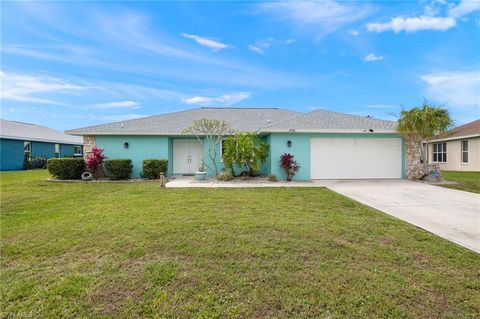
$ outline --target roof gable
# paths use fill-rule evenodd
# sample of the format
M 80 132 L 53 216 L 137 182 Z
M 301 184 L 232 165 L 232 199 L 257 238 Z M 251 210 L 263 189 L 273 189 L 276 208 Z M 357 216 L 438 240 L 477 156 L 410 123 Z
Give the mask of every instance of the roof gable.
M 90 134 L 95 135 L 118 134 L 157 135 L 180 134 L 194 121 L 204 118 L 222 120 L 230 123 L 234 130 L 249 132 L 254 132 L 260 130 L 261 128 L 297 115 L 302 113 L 275 108 L 213 108 L 209 107 L 164 114 L 119 122 L 76 129 L 66 132 L 70 134 L 85 135 Z
M 80 137 L 68 135 L 60 131 L 48 128 L 47 127 L 28 123 L 0 119 L 0 137 L 3 138 L 15 139 L 33 141 L 38 141 L 55 143 L 70 144 L 82 145 L 84 141 Z
M 445 133 L 438 135 L 434 136 L 432 140 L 449 139 L 461 138 L 463 137 L 480 135 L 480 119 L 479 119 L 457 127 Z
M 335 112 L 322 110 L 316 110 L 311 112 L 297 116 L 269 126 L 264 129 L 266 131 L 286 130 L 305 131 L 367 131 L 371 130 L 376 131 L 396 131 L 396 122 L 392 121 L 382 120 L 373 118 Z

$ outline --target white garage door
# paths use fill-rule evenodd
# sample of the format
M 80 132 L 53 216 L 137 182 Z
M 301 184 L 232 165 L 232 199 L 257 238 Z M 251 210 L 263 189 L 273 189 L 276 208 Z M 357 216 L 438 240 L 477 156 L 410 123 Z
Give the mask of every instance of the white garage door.
M 402 159 L 401 138 L 311 138 L 311 179 L 363 179 L 402 178 Z

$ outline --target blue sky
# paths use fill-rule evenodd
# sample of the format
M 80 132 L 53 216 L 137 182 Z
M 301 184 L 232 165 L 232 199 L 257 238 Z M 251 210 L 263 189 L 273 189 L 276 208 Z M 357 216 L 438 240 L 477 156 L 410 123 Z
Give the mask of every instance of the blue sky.
M 419 105 L 426 99 L 433 103 L 446 104 L 458 125 L 480 117 L 480 1 L 437 1 L 317 2 L 198 2 L 1 2 L 1 117 L 44 125 L 62 130 L 205 106 L 278 107 L 307 112 L 317 108 L 393 120 L 401 109 Z

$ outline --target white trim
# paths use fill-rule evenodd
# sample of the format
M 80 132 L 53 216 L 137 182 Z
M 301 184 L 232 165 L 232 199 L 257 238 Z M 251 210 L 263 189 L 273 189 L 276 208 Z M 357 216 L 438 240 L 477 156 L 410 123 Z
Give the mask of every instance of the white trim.
M 391 133 L 399 133 L 395 130 L 374 130 L 374 132 L 369 132 L 369 128 L 365 129 L 275 129 L 271 129 L 265 130 L 261 129 L 256 132 L 261 133 L 363 133 L 368 134 Z M 180 132 L 157 132 L 159 133 L 151 132 L 86 132 L 66 131 L 67 134 L 79 136 L 92 135 L 96 136 L 103 135 L 131 135 L 166 136 L 194 136 L 196 135 L 183 134 Z
M 459 136 L 448 138 L 442 138 L 433 140 L 429 140 L 428 143 L 431 143 L 445 141 L 458 140 L 467 139 L 471 138 L 480 137 L 480 134 L 472 134 L 474 135 L 469 135 Z
M 11 136 L 1 135 L 0 138 L 5 139 L 9 139 L 27 141 L 33 141 L 38 142 L 55 143 L 63 144 L 76 145 L 82 145 L 83 147 L 83 142 L 69 142 L 58 140 L 51 140 L 38 138 L 24 137 L 15 137 Z
M 395 130 L 385 130 L 378 129 L 373 132 L 369 132 L 369 129 L 313 129 L 297 129 L 291 128 L 293 129 L 274 129 L 268 130 L 262 131 L 264 130 L 260 130 L 260 132 L 267 133 L 363 133 L 368 134 L 389 133 L 399 133 Z

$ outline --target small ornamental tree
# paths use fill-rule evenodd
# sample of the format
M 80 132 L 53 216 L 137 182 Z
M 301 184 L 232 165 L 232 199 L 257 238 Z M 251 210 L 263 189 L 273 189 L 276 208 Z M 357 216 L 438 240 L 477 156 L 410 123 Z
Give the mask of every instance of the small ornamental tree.
M 287 177 L 287 181 L 291 181 L 293 176 L 299 171 L 300 167 L 300 166 L 295 159 L 294 161 L 294 156 L 289 153 L 284 153 L 280 158 L 280 165 L 283 170 L 284 170 Z
M 225 167 L 233 172 L 234 166 L 242 168 L 248 175 L 253 176 L 259 173 L 261 168 L 262 163 L 264 163 L 268 157 L 269 145 L 259 139 L 257 134 L 253 133 L 238 133 L 233 136 L 228 137 L 223 144 L 223 155 L 222 157 Z
M 205 119 L 196 120 L 189 126 L 183 130 L 183 134 L 191 134 L 196 136 L 202 147 L 207 150 L 210 161 L 208 165 L 205 161 L 203 165 L 213 172 L 218 177 L 219 171 L 217 161 L 217 153 L 223 138 L 226 136 L 232 135 L 234 131 L 230 124 L 222 120 L 210 119 L 203 118 Z M 210 163 L 214 166 L 213 167 L 209 165 Z
M 96 179 L 100 176 L 103 162 L 107 157 L 103 155 L 103 149 L 97 148 L 98 147 L 93 147 L 90 153 L 86 156 L 86 160 L 87 166 L 92 172 Z

